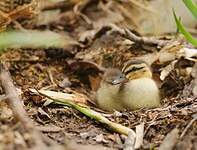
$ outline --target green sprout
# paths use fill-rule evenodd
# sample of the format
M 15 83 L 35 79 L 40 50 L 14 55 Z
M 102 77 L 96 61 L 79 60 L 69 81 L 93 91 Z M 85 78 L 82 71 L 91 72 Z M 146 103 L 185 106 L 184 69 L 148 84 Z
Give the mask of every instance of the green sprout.
M 173 13 L 177 27 L 179 32 L 181 32 L 184 36 L 188 42 L 190 42 L 193 46 L 197 47 L 197 39 L 196 39 L 186 30 L 184 26 L 181 22 L 176 15 L 175 11 L 173 9 Z M 197 7 L 195 3 L 191 0 L 183 0 L 184 3 L 191 12 L 196 19 L 197 17 Z

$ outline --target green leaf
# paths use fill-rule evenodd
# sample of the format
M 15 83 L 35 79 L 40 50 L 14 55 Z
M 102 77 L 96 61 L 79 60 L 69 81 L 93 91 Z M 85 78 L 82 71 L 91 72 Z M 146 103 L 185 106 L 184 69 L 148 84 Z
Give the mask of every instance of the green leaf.
M 183 1 L 186 6 L 190 11 L 197 20 L 197 5 L 191 0 L 183 0 Z
M 74 40 L 73 40 L 68 36 L 56 33 L 57 32 L 47 31 L 41 31 L 31 30 L 21 31 L 15 30 L 17 31 L 6 31 L 0 32 L 0 51 L 5 49 L 12 48 L 31 48 L 35 49 L 40 48 L 51 48 L 49 47 L 58 48 L 64 48 L 71 45 L 77 45 L 78 42 Z
M 197 47 L 197 41 L 194 37 L 193 39 L 193 36 L 188 32 L 187 31 L 183 25 L 179 20 L 176 15 L 174 9 L 173 12 L 176 24 L 178 29 L 184 36 L 188 42 L 189 42 L 196 47 Z

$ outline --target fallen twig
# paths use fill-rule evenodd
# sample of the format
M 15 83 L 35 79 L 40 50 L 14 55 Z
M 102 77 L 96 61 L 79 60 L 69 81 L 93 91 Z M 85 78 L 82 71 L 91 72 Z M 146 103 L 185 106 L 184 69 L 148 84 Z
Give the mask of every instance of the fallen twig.
M 50 148 L 46 144 L 42 137 L 43 135 L 34 127 L 33 123 L 29 118 L 19 98 L 15 87 L 8 71 L 7 71 L 2 63 L 0 63 L 0 78 L 2 86 L 5 91 L 6 95 L 6 101 L 13 112 L 15 118 L 20 121 L 22 126 L 31 136 L 35 143 L 34 148 L 40 150 Z
M 114 24 L 113 24 L 108 25 L 112 28 L 112 31 L 117 32 L 123 36 L 124 37 L 134 42 L 144 44 L 153 45 L 162 46 L 160 47 L 166 46 L 169 42 L 169 40 L 160 40 L 155 38 L 145 37 L 141 37 L 136 35 L 129 30 L 130 29 L 125 28 L 123 29 L 119 27 Z
M 131 133 L 129 133 L 128 136 L 125 141 L 123 150 L 134 150 L 135 148 L 134 147 L 135 143 L 135 139 L 133 137 Z
M 178 140 L 179 135 L 178 134 L 179 130 L 176 128 L 174 129 L 169 133 L 167 135 L 163 141 L 164 142 L 160 145 L 159 150 L 172 150 L 176 144 Z
M 76 15 L 81 16 L 90 26 L 92 23 L 92 22 L 83 12 L 88 6 L 94 3 L 98 2 L 98 0 L 84 0 L 78 3 L 74 6 L 73 10 Z
M 53 2 L 42 6 L 41 9 L 43 11 L 50 10 L 59 9 L 63 9 L 68 10 L 72 8 L 77 2 L 75 1 L 60 1 L 56 2 Z
M 158 116 L 158 113 L 149 123 L 147 127 L 144 132 L 144 137 L 148 131 L 150 127 L 156 123 L 156 120 Z
M 184 130 L 180 136 L 180 139 L 182 139 L 188 130 L 191 126 L 197 119 L 197 113 L 194 117 L 189 123 Z
M 152 9 L 151 9 L 148 7 L 144 5 L 143 4 L 143 3 L 133 0 L 129 0 L 130 3 L 134 5 L 137 5 L 135 6 L 149 12 L 155 13 L 156 12 Z
M 36 129 L 40 131 L 49 133 L 50 132 L 59 132 L 63 130 L 64 129 L 54 126 L 37 126 Z
M 113 33 L 117 33 L 124 37 L 125 38 L 133 42 L 141 44 L 153 45 L 157 45 L 158 46 L 163 47 L 170 43 L 172 41 L 170 40 L 162 40 L 154 38 L 148 37 L 144 37 L 138 36 L 131 32 L 129 29 L 125 28 L 121 28 L 114 24 L 105 24 L 103 25 L 94 31 L 95 30 L 87 31 L 89 32 L 82 36 L 80 41 L 85 41 L 85 39 L 89 39 L 90 42 L 94 41 L 98 36 L 99 38 L 101 34 L 105 34 L 107 32 Z
M 144 44 L 153 45 L 161 46 L 162 47 L 168 44 L 169 42 L 170 41 L 164 40 L 160 40 L 153 38 L 146 37 L 142 37 L 138 36 L 133 33 L 128 29 L 124 29 L 123 35 L 130 40 L 135 42 Z
M 115 123 L 109 120 L 103 116 L 99 113 L 93 110 L 92 111 L 89 107 L 82 105 L 84 106 L 75 103 L 68 99 L 56 99 L 53 97 L 51 97 L 46 94 L 42 91 L 37 91 L 39 94 L 48 98 L 51 100 L 53 100 L 54 103 L 60 104 L 64 106 L 68 106 L 73 108 L 79 111 L 85 115 L 97 121 L 98 121 L 106 126 L 113 131 L 117 132 L 121 134 L 128 135 L 130 132 L 135 139 L 135 132 L 131 129 L 121 125 L 117 123 Z
M 136 138 L 135 147 L 133 148 L 138 149 L 142 146 L 143 143 L 144 131 L 144 123 L 140 123 L 142 124 L 136 126 Z

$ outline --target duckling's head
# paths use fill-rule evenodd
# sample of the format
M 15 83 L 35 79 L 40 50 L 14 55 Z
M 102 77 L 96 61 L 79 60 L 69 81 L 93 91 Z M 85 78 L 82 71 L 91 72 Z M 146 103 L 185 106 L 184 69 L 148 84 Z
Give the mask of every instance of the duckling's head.
M 152 78 L 152 73 L 150 69 L 146 63 L 144 61 L 140 60 L 131 60 L 127 62 L 126 62 L 123 67 L 122 70 L 122 71 L 125 75 L 127 79 L 132 80 L 132 79 L 145 78 Z
M 105 73 L 103 77 L 103 82 L 104 82 L 110 85 L 115 85 L 123 83 L 128 81 L 124 74 L 119 70 L 118 69 L 114 69 L 110 68 L 112 69 L 108 69 Z

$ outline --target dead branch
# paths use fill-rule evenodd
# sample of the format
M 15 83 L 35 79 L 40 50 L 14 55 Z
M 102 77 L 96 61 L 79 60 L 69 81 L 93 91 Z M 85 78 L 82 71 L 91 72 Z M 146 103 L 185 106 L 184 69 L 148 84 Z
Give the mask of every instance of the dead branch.
M 194 118 L 191 120 L 184 130 L 180 136 L 180 139 L 182 139 L 185 135 L 188 130 L 197 119 L 197 114 L 195 114 Z
M 7 98 L 6 100 L 8 104 L 13 111 L 14 115 L 24 126 L 24 128 L 31 128 L 33 127 L 31 122 L 28 117 L 22 104 L 20 99 L 19 99 L 18 95 L 11 78 L 9 73 L 8 72 L 2 64 L 0 64 L 0 78 L 2 85 L 3 89 L 4 88 Z
M 43 11 L 51 10 L 58 9 L 67 9 L 68 10 L 72 8 L 76 3 L 75 1 L 65 1 L 67 2 L 63 1 L 58 2 L 52 3 L 51 3 L 47 5 L 45 5 L 40 9 Z
M 156 45 L 162 47 L 167 45 L 170 41 L 166 40 L 161 40 L 154 38 L 146 37 L 142 37 L 138 36 L 133 33 L 127 28 L 125 28 L 123 29 L 119 27 L 114 24 L 110 24 L 109 26 L 113 29 L 111 30 L 120 34 L 124 37 L 134 42 L 142 44 L 152 45 Z
M 144 129 L 144 123 L 140 123 L 142 124 L 136 126 L 136 138 L 135 147 L 133 148 L 138 149 L 143 145 Z
M 163 141 L 164 142 L 160 145 L 159 150 L 172 150 L 176 144 L 178 140 L 179 135 L 178 134 L 179 130 L 176 128 L 174 129 L 169 133 L 167 135 Z
M 125 141 L 123 150 L 132 150 L 136 149 L 134 148 L 135 142 L 135 137 L 134 139 L 131 133 L 129 133 Z
M 87 7 L 93 3 L 97 2 L 97 0 L 85 0 L 80 2 L 74 6 L 73 10 L 75 14 L 82 17 L 88 24 L 92 24 L 92 22 L 83 12 Z
M 11 78 L 10 74 L 5 68 L 3 64 L 1 62 L 0 67 L 0 78 L 2 86 L 7 96 L 6 101 L 11 109 L 12 109 L 14 116 L 17 120 L 21 122 L 22 127 L 31 135 L 33 140 L 34 140 L 35 145 L 34 148 L 39 149 L 46 149 L 47 147 L 43 140 L 40 132 L 34 127 L 33 123 L 29 118 L 18 95 L 15 87 Z
M 160 47 L 164 47 L 165 46 L 171 42 L 171 40 L 162 40 L 154 38 L 148 37 L 144 37 L 138 36 L 130 31 L 128 28 L 121 28 L 114 24 L 104 24 L 95 30 L 89 31 L 90 32 L 85 34 L 87 35 L 82 35 L 84 36 L 80 38 L 83 39 L 79 41 L 84 41 L 85 39 L 89 39 L 90 41 L 90 42 L 94 41 L 94 40 L 107 32 L 111 33 L 115 33 L 119 34 L 123 37 L 133 42 L 141 44 L 154 45 L 156 45 Z M 92 32 L 93 31 L 95 32 Z M 88 37 L 89 35 L 89 38 Z
M 164 46 L 168 44 L 169 42 L 170 41 L 155 39 L 156 38 L 142 37 L 138 36 L 133 33 L 128 29 L 124 29 L 124 33 L 123 35 L 130 40 L 138 43 L 150 45 L 155 45 L 163 47 Z

